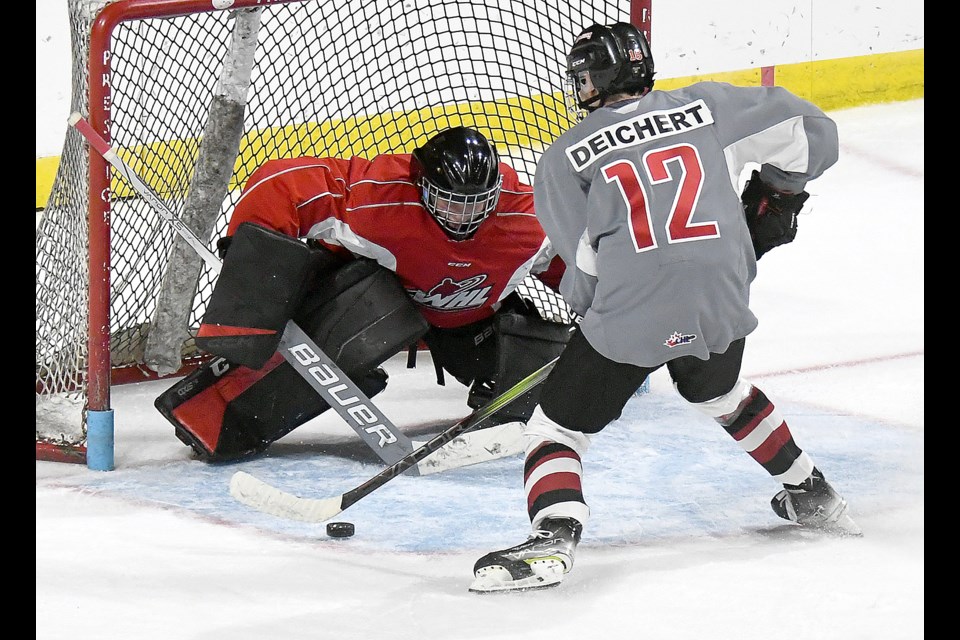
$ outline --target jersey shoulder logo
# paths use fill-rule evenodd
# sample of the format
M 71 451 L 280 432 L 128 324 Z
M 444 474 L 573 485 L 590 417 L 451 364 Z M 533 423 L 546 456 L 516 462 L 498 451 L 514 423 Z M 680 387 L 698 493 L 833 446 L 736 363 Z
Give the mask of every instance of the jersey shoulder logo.
M 462 280 L 457 281 L 450 277 L 445 277 L 427 291 L 412 289 L 407 289 L 414 302 L 438 311 L 456 311 L 481 307 L 489 303 L 489 296 L 492 286 L 482 286 L 488 277 L 485 273 Z

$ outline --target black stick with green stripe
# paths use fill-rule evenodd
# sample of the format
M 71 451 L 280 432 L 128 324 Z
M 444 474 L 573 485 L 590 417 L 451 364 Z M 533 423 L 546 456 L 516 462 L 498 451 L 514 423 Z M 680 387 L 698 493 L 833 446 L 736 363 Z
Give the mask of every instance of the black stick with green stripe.
M 436 436 L 355 488 L 339 496 L 321 499 L 304 498 L 285 492 L 242 471 L 235 473 L 231 480 L 230 491 L 237 500 L 262 512 L 279 517 L 307 522 L 325 522 L 403 473 L 457 437 L 479 427 L 489 418 L 521 396 L 544 381 L 556 363 L 554 359 L 463 419 Z

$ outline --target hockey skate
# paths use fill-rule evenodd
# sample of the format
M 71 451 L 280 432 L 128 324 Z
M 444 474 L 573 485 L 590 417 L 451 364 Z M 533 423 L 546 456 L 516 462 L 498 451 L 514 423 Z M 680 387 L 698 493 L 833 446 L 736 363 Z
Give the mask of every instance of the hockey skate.
M 574 553 L 581 536 L 582 524 L 571 518 L 547 518 L 542 521 L 538 530 L 533 533 L 526 542 L 508 549 L 492 552 L 479 559 L 474 566 L 475 579 L 469 588 L 470 592 L 483 593 L 540 589 L 558 585 L 573 566 Z
M 849 515 L 847 503 L 824 478 L 820 471 L 814 467 L 812 477 L 800 485 L 784 485 L 785 488 L 775 495 L 771 502 L 772 509 L 779 517 L 796 523 L 804 527 L 843 535 L 858 536 L 862 535 L 862 531 Z

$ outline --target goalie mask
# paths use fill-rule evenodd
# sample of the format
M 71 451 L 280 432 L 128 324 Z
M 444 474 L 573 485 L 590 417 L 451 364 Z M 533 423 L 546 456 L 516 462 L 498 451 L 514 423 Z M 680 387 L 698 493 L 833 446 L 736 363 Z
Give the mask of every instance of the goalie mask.
M 414 150 L 412 156 L 413 177 L 421 192 L 421 198 L 426 209 L 452 239 L 459 241 L 469 239 L 487 216 L 495 210 L 500 194 L 502 178 L 499 168 L 499 158 L 494 146 L 478 131 L 464 127 L 455 127 L 441 132 L 430 139 L 425 145 Z
M 654 65 L 647 40 L 641 31 L 629 23 L 620 22 L 609 26 L 595 24 L 585 29 L 576 39 L 567 57 L 566 82 L 565 96 L 568 109 L 580 119 L 590 112 L 604 105 L 609 96 L 619 94 L 641 95 L 653 87 Z

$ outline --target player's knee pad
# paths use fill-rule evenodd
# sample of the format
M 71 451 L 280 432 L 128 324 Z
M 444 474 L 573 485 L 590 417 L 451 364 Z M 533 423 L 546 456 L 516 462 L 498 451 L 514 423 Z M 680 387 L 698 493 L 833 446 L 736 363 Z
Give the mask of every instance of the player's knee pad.
M 278 353 L 261 368 L 256 370 L 233 364 L 222 358 L 216 358 L 198 368 L 158 397 L 154 405 L 175 428 L 175 433 L 180 440 L 193 448 L 200 458 L 210 462 L 228 461 L 260 453 L 272 443 L 297 427 L 324 412 L 329 407 Z M 378 367 L 357 381 L 358 386 L 370 398 L 386 388 L 388 374 Z
M 496 360 L 492 378 L 488 380 L 478 379 L 471 389 L 468 405 L 474 408 L 481 406 L 497 395 L 509 389 L 524 378 L 560 355 L 571 337 L 574 325 L 546 321 L 538 317 L 511 312 L 497 314 L 493 325 L 496 338 Z M 524 421 L 530 417 L 539 401 L 541 387 L 537 386 L 512 402 L 497 414 L 497 421 Z
M 590 445 L 590 437 L 584 433 L 563 427 L 547 416 L 540 407 L 536 406 L 531 412 L 531 415 L 523 428 L 523 435 L 525 439 L 526 451 L 528 453 L 545 441 L 555 442 L 565 445 L 574 451 L 578 456 L 583 457 Z
M 723 422 L 730 416 L 738 413 L 745 401 L 749 398 L 753 388 L 752 384 L 742 379 L 738 379 L 733 388 L 728 392 L 720 396 L 704 402 L 691 402 L 692 406 L 719 422 Z

